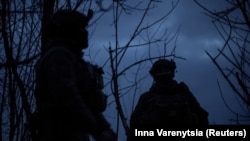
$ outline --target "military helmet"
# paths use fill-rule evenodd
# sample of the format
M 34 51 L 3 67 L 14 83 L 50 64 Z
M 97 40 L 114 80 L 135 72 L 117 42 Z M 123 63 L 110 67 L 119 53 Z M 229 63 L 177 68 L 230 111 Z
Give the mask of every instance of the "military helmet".
M 63 9 L 65 10 L 60 10 L 56 12 L 53 14 L 45 25 L 44 28 L 44 35 L 48 38 L 58 38 L 73 39 L 79 36 L 83 36 L 83 32 L 86 32 L 85 29 L 88 24 L 89 20 L 91 19 L 93 15 L 93 11 L 91 10 L 90 9 L 87 16 L 77 11 L 73 10 L 69 10 Z
M 174 74 L 175 68 L 176 70 L 176 65 L 174 61 L 172 60 L 170 61 L 166 59 L 159 59 L 161 60 L 157 60 L 153 65 L 150 71 L 149 71 L 152 76 L 154 77 L 157 71 L 164 69 L 168 69 L 172 71 Z

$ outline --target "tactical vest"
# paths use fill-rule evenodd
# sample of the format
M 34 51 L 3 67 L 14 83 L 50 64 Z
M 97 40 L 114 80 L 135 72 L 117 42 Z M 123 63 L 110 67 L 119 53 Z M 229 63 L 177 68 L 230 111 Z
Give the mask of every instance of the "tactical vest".
M 147 99 L 144 106 L 145 106 L 143 111 L 139 119 L 140 123 L 144 125 L 165 127 L 172 126 L 176 126 L 181 125 L 179 126 L 188 125 L 195 125 L 195 118 L 193 112 L 192 114 L 191 104 L 187 93 L 182 87 L 179 83 L 175 88 L 168 92 L 167 91 L 163 94 L 156 93 L 153 91 L 148 92 L 147 95 Z

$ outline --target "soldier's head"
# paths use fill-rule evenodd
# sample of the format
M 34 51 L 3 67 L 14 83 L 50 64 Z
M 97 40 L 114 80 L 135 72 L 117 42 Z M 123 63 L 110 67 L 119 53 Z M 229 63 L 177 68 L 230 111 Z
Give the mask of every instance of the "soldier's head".
M 90 11 L 87 16 L 77 11 L 73 10 L 60 10 L 56 12 L 55 12 L 44 26 L 44 35 L 47 40 L 54 40 L 71 41 L 75 43 L 79 48 L 83 49 L 88 47 L 88 32 L 86 29 L 87 26 L 89 21 L 92 17 L 94 12 Z
M 149 71 L 151 75 L 154 79 L 154 81 L 159 82 L 163 82 L 168 81 L 173 79 L 175 75 L 176 64 L 175 63 L 173 60 L 170 61 L 166 59 L 159 59 L 161 60 L 157 60 L 153 65 L 150 71 Z

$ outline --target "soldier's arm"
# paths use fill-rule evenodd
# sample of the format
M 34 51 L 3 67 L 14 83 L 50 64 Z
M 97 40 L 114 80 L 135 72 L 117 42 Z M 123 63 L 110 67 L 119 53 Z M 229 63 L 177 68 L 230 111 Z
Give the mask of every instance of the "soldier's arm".
M 131 115 L 130 121 L 130 125 L 132 128 L 136 126 L 140 126 L 140 119 L 139 119 L 142 114 L 142 113 L 145 109 L 147 105 L 146 104 L 147 99 L 148 101 L 149 95 L 148 93 L 145 93 L 141 95 L 134 110 Z
M 62 115 L 64 114 L 70 119 L 67 119 L 73 123 L 71 124 L 76 124 L 77 126 L 84 127 L 84 129 L 88 129 L 90 133 L 97 134 L 101 132 L 102 132 L 97 120 L 98 120 L 86 104 L 84 100 L 82 99 L 77 81 L 77 75 L 75 69 L 74 59 L 71 54 L 68 53 L 63 51 L 58 51 L 60 52 L 52 53 L 45 62 L 46 61 L 45 69 L 46 71 L 45 73 L 48 80 L 47 80 L 50 92 L 48 93 L 54 94 L 50 96 L 60 108 L 63 108 L 57 110 L 62 111 Z
M 189 99 L 191 103 L 191 107 L 193 112 L 197 113 L 199 120 L 199 124 L 202 125 L 208 125 L 209 121 L 208 123 L 208 112 L 202 108 L 197 100 L 194 96 L 192 92 L 189 89 L 187 85 L 183 82 L 180 83 L 180 84 L 182 88 L 186 93 L 187 94 L 188 94 Z

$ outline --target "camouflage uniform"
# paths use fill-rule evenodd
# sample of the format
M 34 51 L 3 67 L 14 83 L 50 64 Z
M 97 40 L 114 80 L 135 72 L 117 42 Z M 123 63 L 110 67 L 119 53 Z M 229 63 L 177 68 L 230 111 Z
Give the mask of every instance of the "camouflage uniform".
M 93 80 L 93 72 L 89 69 L 94 67 L 82 59 L 81 49 L 87 47 L 87 31 L 80 31 L 79 34 L 74 29 L 72 30 L 63 29 L 68 33 L 59 32 L 62 36 L 52 32 L 48 37 L 49 41 L 48 41 L 46 50 L 37 64 L 36 71 L 37 69 L 37 78 L 35 95 L 37 104 L 38 118 L 39 125 L 37 125 L 38 139 L 40 141 L 89 141 L 89 135 L 92 135 L 97 141 L 112 141 L 116 140 L 116 135 L 111 129 L 109 124 L 103 116 L 102 113 L 106 107 L 106 96 L 102 93 L 100 88 L 95 84 L 96 80 Z M 73 21 L 79 21 L 70 15 L 77 15 L 84 18 L 86 18 L 77 12 L 67 11 L 63 11 L 61 17 L 67 22 L 67 18 Z M 77 35 L 83 35 L 84 42 L 80 41 L 80 38 L 70 38 Z M 70 32 L 75 32 L 74 35 L 70 34 Z M 69 23 L 65 24 L 64 27 L 69 25 Z

